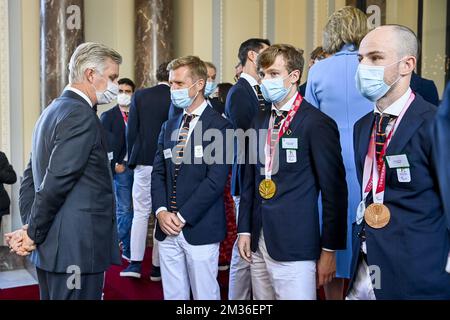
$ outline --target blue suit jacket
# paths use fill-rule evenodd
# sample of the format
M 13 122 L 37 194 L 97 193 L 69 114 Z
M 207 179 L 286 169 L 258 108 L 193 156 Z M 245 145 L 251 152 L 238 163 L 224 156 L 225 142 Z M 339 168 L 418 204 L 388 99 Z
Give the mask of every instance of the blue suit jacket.
M 190 152 L 185 151 L 185 161 L 190 161 L 190 164 L 185 163 L 181 166 L 177 180 L 177 206 L 181 215 L 186 221 L 186 225 L 182 231 L 188 243 L 195 245 L 203 245 L 221 242 L 225 238 L 226 232 L 226 223 L 223 193 L 229 172 L 229 167 L 223 159 L 222 164 L 218 163 L 207 165 L 203 158 L 194 158 L 194 146 L 202 145 L 206 156 L 207 146 L 217 145 L 217 150 L 225 150 L 224 140 L 202 141 L 195 141 L 196 134 L 202 137 L 207 129 L 219 129 L 225 138 L 225 129 L 231 129 L 231 124 L 210 107 L 207 107 L 200 118 L 184 150 L 190 150 Z M 171 159 L 165 159 L 164 150 L 173 150 L 177 143 L 178 132 L 182 122 L 183 114 L 169 120 L 163 125 L 159 138 L 152 175 L 152 199 L 155 210 L 161 207 L 170 208 L 170 198 L 173 186 L 174 172 L 174 165 Z M 163 241 L 166 237 L 157 223 L 156 230 L 156 239 Z M 177 138 L 172 142 L 172 135 Z M 171 152 L 175 157 L 175 151 Z
M 450 155 L 450 85 L 448 85 L 444 97 L 443 101 L 439 110 L 433 126 L 433 134 L 436 148 L 435 149 L 435 159 L 437 170 L 439 174 L 440 189 L 445 211 L 446 212 L 448 229 L 450 230 L 450 167 L 449 163 Z
M 435 83 L 431 80 L 426 79 L 421 77 L 414 72 L 412 75 L 411 82 L 410 86 L 413 91 L 419 94 L 428 102 L 436 106 L 440 105 L 439 104 L 439 94 Z
M 261 230 L 263 229 L 265 240 L 269 255 L 276 261 L 302 261 L 319 259 L 322 248 L 340 250 L 346 248 L 347 188 L 337 126 L 333 120 L 304 100 L 290 127 L 292 133 L 289 138 L 298 138 L 297 163 L 287 163 L 286 152 L 280 145 L 278 173 L 271 177 L 279 189 L 272 200 L 263 200 L 259 193 L 259 185 L 265 177 L 263 173 L 264 165 L 259 157 L 256 165 L 246 164 L 244 187 L 242 191 L 239 213 L 238 233 L 251 233 L 251 248 L 254 253 L 257 249 Z M 259 112 L 255 119 L 253 128 L 257 130 L 268 128 L 271 111 Z M 323 208 L 323 229 L 321 234 L 319 222 L 318 203 L 319 192 L 322 192 Z M 251 143 L 253 147 L 265 142 L 266 137 L 258 137 L 258 143 Z M 251 147 L 250 152 L 253 153 L 257 151 Z
M 405 115 L 387 150 L 387 156 L 406 154 L 409 160 L 412 179 L 410 183 L 399 183 L 396 170 L 387 168 L 386 181 L 385 203 L 391 211 L 391 222 L 384 228 L 376 230 L 368 226 L 365 227 L 368 264 L 380 267 L 381 289 L 375 289 L 376 299 L 450 299 L 450 276 L 445 271 L 450 245 L 450 240 L 437 181 L 438 171 L 434 164 L 433 147 L 430 129 L 436 114 L 436 107 L 425 101 L 419 94 L 416 98 Z M 361 184 L 364 163 L 374 122 L 374 115 L 372 111 L 356 123 L 354 134 L 355 157 L 358 179 Z M 353 224 L 353 248 L 352 281 L 356 275 L 361 242 L 358 236 L 365 222 L 360 225 Z
M 137 91 L 133 96 L 131 104 L 127 129 L 128 161 L 129 167 L 133 169 L 138 165 L 152 166 L 157 146 L 158 136 L 162 125 L 168 118 L 168 114 L 171 101 L 170 94 L 170 86 L 163 84 Z
M 259 109 L 259 102 L 254 90 L 246 79 L 240 78 L 236 84 L 231 88 L 227 96 L 225 108 L 225 115 L 231 122 L 235 130 L 240 129 L 245 131 L 250 128 L 253 120 Z M 238 145 L 236 140 L 235 149 L 235 160 L 232 168 L 231 191 L 232 195 L 236 196 L 240 195 L 240 189 L 242 188 L 243 184 L 245 166 L 241 164 L 238 164 L 238 154 L 242 154 L 246 153 L 248 145 Z M 267 103 L 267 109 L 270 109 L 270 104 Z
M 126 143 L 126 126 L 121 112 L 119 106 L 115 106 L 102 114 L 100 120 L 102 125 L 106 132 L 108 143 L 108 152 L 113 152 L 113 158 L 111 161 L 112 167 L 117 163 L 122 164 L 124 159 L 127 152 Z

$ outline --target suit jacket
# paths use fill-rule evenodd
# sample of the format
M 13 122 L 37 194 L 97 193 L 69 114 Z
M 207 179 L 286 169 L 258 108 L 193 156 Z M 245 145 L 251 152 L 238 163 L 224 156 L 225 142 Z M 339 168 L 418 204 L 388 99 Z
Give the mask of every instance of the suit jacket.
M 435 165 L 439 174 L 438 174 L 440 186 L 441 196 L 446 214 L 447 218 L 447 227 L 450 231 L 450 196 L 449 198 L 450 190 L 450 167 L 448 164 L 450 157 L 450 86 L 448 84 L 444 97 L 433 126 L 433 140 L 436 148 L 434 148 L 435 154 Z
M 412 75 L 411 82 L 410 86 L 413 91 L 419 94 L 428 102 L 436 106 L 439 106 L 439 94 L 437 88 L 435 84 L 432 80 L 425 79 L 421 77 L 414 72 Z
M 111 165 L 114 170 L 115 163 L 122 164 L 127 153 L 126 142 L 126 125 L 122 114 L 119 106 L 118 105 L 103 113 L 100 120 L 106 132 L 108 143 L 108 152 L 113 152 L 113 158 L 111 161 Z
M 65 91 L 62 95 L 51 103 L 44 111 L 36 124 L 33 136 L 32 152 L 30 162 L 25 172 L 21 187 L 19 204 L 23 223 L 29 224 L 28 235 L 38 246 L 31 256 L 33 263 L 42 270 L 57 273 L 66 273 L 69 266 L 78 266 L 83 274 L 104 272 L 112 264 L 121 264 L 119 254 L 112 177 L 105 147 L 106 143 L 102 127 L 99 120 L 89 105 L 82 97 L 71 91 Z
M 406 154 L 410 165 L 411 183 L 400 183 L 395 169 L 387 168 L 385 197 L 384 202 L 391 212 L 391 220 L 387 226 L 378 230 L 365 225 L 368 264 L 380 267 L 380 289 L 375 289 L 376 299 L 450 299 L 450 274 L 444 272 L 450 247 L 450 240 L 437 181 L 438 171 L 434 163 L 433 146 L 430 129 L 436 114 L 436 107 L 425 101 L 419 94 L 415 99 L 404 116 L 386 152 L 387 156 Z M 364 163 L 374 122 L 374 114 L 372 111 L 355 124 L 354 139 L 356 168 L 359 181 L 362 185 Z M 358 236 L 364 225 L 364 221 L 361 225 L 353 224 L 353 247 L 352 282 L 356 275 L 361 241 Z
M 258 143 L 251 143 L 256 147 L 261 144 L 257 164 L 246 164 L 244 186 L 241 193 L 239 214 L 238 233 L 251 233 L 251 248 L 254 253 L 257 249 L 261 230 L 263 230 L 268 253 L 276 261 L 301 261 L 318 260 L 322 249 L 339 250 L 346 248 L 347 200 L 347 188 L 339 138 L 339 133 L 335 122 L 330 118 L 304 100 L 290 125 L 291 135 L 285 134 L 283 138 L 298 138 L 297 163 L 287 163 L 286 150 L 282 149 L 282 143 L 280 139 L 278 172 L 271 177 L 278 187 L 274 198 L 267 200 L 262 199 L 258 191 L 260 183 L 264 178 L 264 165 L 261 160 L 267 135 L 258 135 Z M 252 127 L 257 130 L 268 130 L 271 111 L 258 112 Z M 320 191 L 322 193 L 323 213 L 323 229 L 321 234 L 319 222 L 318 199 Z M 255 155 L 256 150 L 251 151 Z
M 240 129 L 247 131 L 251 126 L 253 120 L 259 109 L 259 104 L 258 99 L 253 89 L 247 80 L 240 78 L 236 84 L 231 88 L 227 96 L 225 108 L 225 115 L 231 122 L 235 130 Z M 239 196 L 243 185 L 243 181 L 245 174 L 245 168 L 243 159 L 239 160 L 239 155 L 245 154 L 248 146 L 247 144 L 241 145 L 236 140 L 235 147 L 235 159 L 232 167 L 231 192 L 233 196 Z M 267 109 L 270 109 L 270 104 L 266 103 Z
M 3 152 L 0 152 L 0 219 L 4 215 L 8 215 L 10 212 L 10 200 L 9 196 L 4 187 L 4 184 L 12 184 L 16 183 L 17 179 L 16 173 L 11 165 L 10 165 L 6 156 Z
M 168 114 L 171 101 L 170 94 L 170 86 L 162 84 L 150 88 L 139 90 L 133 95 L 130 110 L 127 131 L 128 159 L 128 165 L 133 170 L 137 165 L 152 166 L 157 147 L 158 136 L 162 125 L 168 118 Z
M 211 108 L 207 107 L 202 114 L 184 150 L 190 150 L 190 152 L 185 151 L 184 159 L 190 161 L 190 165 L 185 162 L 181 167 L 177 179 L 177 206 L 180 213 L 187 223 L 183 230 L 183 234 L 188 242 L 193 245 L 203 245 L 221 242 L 226 236 L 226 224 L 223 191 L 228 177 L 229 167 L 223 160 L 221 164 L 206 165 L 204 160 L 195 158 L 194 146 L 203 145 L 203 149 L 206 153 L 208 145 L 217 144 L 217 150 L 226 150 L 220 139 L 211 141 L 194 141 L 193 137 L 197 135 L 202 137 L 207 129 L 218 129 L 225 136 L 225 130 L 231 128 L 231 124 Z M 152 174 L 152 200 L 155 210 L 161 207 L 170 208 L 170 197 L 172 192 L 174 175 L 174 165 L 171 158 L 165 159 L 164 150 L 173 150 L 178 141 L 172 141 L 172 133 L 177 132 L 174 136 L 178 137 L 178 131 L 181 126 L 183 115 L 177 117 L 169 120 L 162 127 Z M 157 223 L 156 230 L 156 240 L 163 241 L 166 237 Z M 200 165 L 194 161 L 200 161 Z M 175 157 L 175 151 L 172 156 Z

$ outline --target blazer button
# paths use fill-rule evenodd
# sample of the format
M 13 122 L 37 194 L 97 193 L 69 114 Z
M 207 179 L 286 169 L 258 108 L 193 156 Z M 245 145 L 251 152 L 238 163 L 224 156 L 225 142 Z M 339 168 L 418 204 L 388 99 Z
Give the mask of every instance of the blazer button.
M 263 205 L 266 204 L 266 200 L 262 200 L 262 202 L 261 202 Z

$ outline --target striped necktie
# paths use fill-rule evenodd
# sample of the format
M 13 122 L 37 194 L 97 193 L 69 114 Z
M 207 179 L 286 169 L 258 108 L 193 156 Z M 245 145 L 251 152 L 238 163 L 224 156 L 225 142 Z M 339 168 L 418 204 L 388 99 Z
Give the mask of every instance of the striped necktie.
M 174 213 L 178 211 L 176 199 L 177 183 L 177 179 L 181 166 L 183 160 L 184 152 L 188 138 L 190 124 L 196 116 L 192 115 L 185 114 L 183 118 L 183 123 L 179 133 L 179 136 L 177 144 L 175 148 L 174 173 L 172 192 L 170 202 L 170 211 Z
M 380 158 L 387 136 L 386 130 L 388 125 L 390 121 L 396 118 L 396 117 L 389 115 L 381 115 L 377 113 L 375 117 L 376 127 L 376 151 L 377 159 L 380 160 Z
M 258 97 L 258 101 L 260 109 L 260 110 L 265 111 L 266 107 L 266 102 L 262 93 L 261 89 L 259 85 L 255 85 L 254 88 L 256 92 Z
M 275 119 L 274 122 L 271 139 L 271 147 L 272 149 L 275 145 L 278 139 L 280 129 L 282 121 L 285 119 L 288 113 L 287 111 L 283 111 L 279 116 L 276 110 L 272 110 L 272 115 L 274 118 Z

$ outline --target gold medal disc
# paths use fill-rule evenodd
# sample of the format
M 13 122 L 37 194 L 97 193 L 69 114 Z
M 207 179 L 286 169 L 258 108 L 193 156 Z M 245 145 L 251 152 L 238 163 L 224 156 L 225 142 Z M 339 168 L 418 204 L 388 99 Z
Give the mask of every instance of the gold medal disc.
M 276 185 L 274 181 L 270 179 L 266 179 L 262 181 L 259 186 L 259 192 L 262 198 L 266 200 L 268 200 L 272 199 L 275 195 L 277 189 Z

